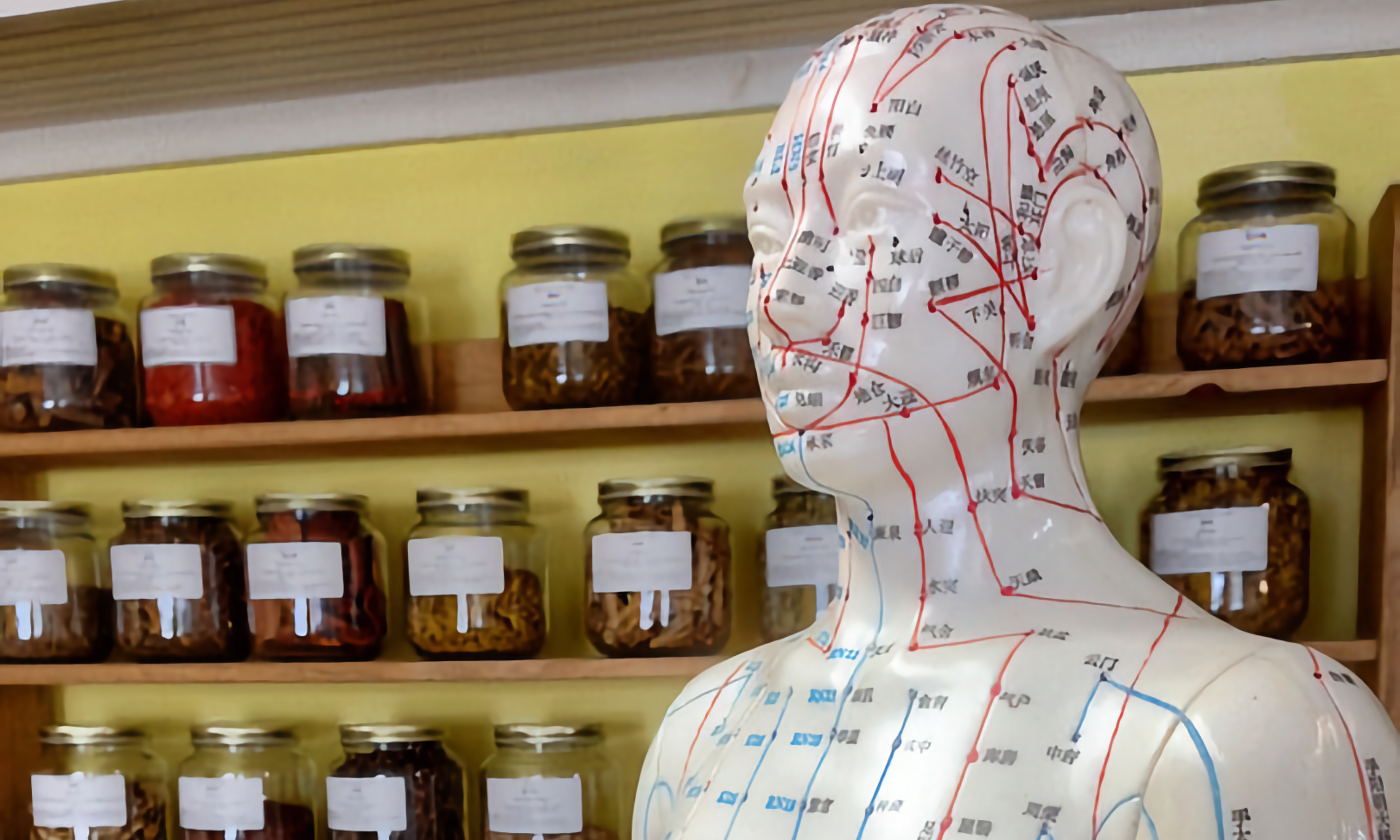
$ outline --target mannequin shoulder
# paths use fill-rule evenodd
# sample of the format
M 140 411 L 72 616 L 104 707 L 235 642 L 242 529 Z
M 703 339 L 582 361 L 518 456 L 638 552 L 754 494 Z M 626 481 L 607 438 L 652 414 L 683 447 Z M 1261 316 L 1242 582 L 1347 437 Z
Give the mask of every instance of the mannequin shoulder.
M 1360 678 L 1332 659 L 1298 645 L 1268 642 L 1222 672 L 1191 700 L 1156 763 L 1143 801 L 1160 837 L 1378 838 L 1371 827 L 1390 824 L 1384 786 L 1400 784 L 1400 740 L 1386 711 Z M 1173 807 L 1180 802 L 1195 802 L 1199 807 Z

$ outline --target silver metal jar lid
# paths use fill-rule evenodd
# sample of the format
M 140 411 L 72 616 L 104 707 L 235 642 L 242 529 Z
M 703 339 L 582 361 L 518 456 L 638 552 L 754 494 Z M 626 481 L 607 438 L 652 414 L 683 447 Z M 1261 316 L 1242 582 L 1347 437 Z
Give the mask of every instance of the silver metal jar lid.
M 256 512 L 260 514 L 265 513 L 276 513 L 296 510 L 349 511 L 363 513 L 367 510 L 369 500 L 365 495 L 337 493 L 309 494 L 283 493 L 259 494 L 255 499 Z
M 129 746 L 141 744 L 146 735 L 140 730 L 132 728 L 105 726 L 51 725 L 40 728 L 40 742 L 49 745 L 78 746 Z
M 689 497 L 713 500 L 714 479 L 688 476 L 641 479 L 611 479 L 600 482 L 598 486 L 598 497 L 599 501 L 625 498 L 655 496 Z
M 1291 464 L 1292 449 L 1260 446 L 1249 446 L 1171 453 L 1158 458 L 1159 474 L 1188 472 L 1232 466 L 1240 468 L 1287 465 Z
M 441 729 L 412 725 L 390 724 L 349 724 L 340 726 L 340 738 L 342 745 L 349 746 L 355 745 L 413 743 L 442 741 L 445 736 Z
M 746 237 L 748 231 L 746 217 L 739 215 L 727 215 L 717 214 L 684 218 L 671 221 L 661 229 L 661 242 L 663 246 L 679 240 L 713 233 Z
M 417 492 L 417 509 L 421 512 L 426 510 L 447 507 L 466 507 L 489 506 L 510 507 L 528 511 L 529 507 L 529 492 L 523 489 L 493 486 L 462 488 L 420 488 Z
M 70 286 L 81 289 L 117 293 L 117 282 L 115 276 L 107 271 L 92 267 L 59 263 L 36 263 L 11 266 L 5 269 L 3 275 L 3 288 L 7 290 L 29 286 L 54 284 Z
M 1334 196 L 1336 192 L 1336 171 L 1331 167 L 1322 163 L 1291 161 L 1269 161 L 1233 166 L 1212 172 L 1201 179 L 1198 186 L 1198 205 L 1218 199 L 1228 194 L 1245 188 L 1267 184 L 1288 184 L 1319 187 Z
M 410 256 L 407 251 L 382 245 L 343 243 L 322 243 L 309 245 L 296 249 L 293 255 L 293 267 L 296 272 L 320 269 L 332 270 L 337 263 L 357 264 L 372 270 L 403 273 L 405 282 L 410 272 Z
M 222 723 L 194 725 L 191 729 L 192 743 L 197 746 L 285 746 L 296 744 L 295 734 L 288 728 L 280 726 Z
M 53 519 L 70 518 L 86 521 L 90 516 L 90 506 L 84 503 L 65 501 L 0 501 L 0 519 L 55 518 Z
M 572 246 L 616 252 L 625 258 L 630 256 L 630 243 L 626 234 L 612 229 L 581 225 L 552 225 L 528 228 L 513 234 L 511 244 L 511 258 L 528 257 L 559 248 Z
M 267 272 L 265 264 L 253 258 L 240 255 L 217 253 L 172 253 L 155 258 L 151 264 L 152 279 L 173 275 L 192 273 L 209 273 L 234 277 L 244 281 L 250 281 L 259 288 L 267 287 Z
M 602 729 L 600 724 L 567 725 L 501 724 L 494 727 L 495 742 L 498 747 L 534 749 L 547 746 L 584 747 L 600 743 L 602 739 Z
M 179 517 L 209 517 L 227 519 L 232 517 L 232 502 L 217 499 L 173 500 L 161 500 L 139 499 L 137 500 L 123 500 L 122 505 L 122 514 L 124 519 Z

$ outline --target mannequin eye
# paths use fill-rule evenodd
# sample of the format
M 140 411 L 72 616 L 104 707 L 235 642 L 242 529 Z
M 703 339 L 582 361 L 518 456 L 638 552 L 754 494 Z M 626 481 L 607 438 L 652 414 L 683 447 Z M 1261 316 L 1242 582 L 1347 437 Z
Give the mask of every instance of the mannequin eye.
M 882 197 L 869 193 L 865 193 L 856 198 L 847 211 L 847 224 L 852 233 L 860 235 L 869 235 L 875 233 L 884 225 L 886 217 L 886 209 Z

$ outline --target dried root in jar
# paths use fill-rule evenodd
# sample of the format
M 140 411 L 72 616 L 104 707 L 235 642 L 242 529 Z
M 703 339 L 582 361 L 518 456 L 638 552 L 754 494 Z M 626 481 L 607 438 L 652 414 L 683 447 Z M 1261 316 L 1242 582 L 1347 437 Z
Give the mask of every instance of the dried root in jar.
M 1357 321 L 1357 282 L 1349 280 L 1319 282 L 1315 292 L 1271 291 L 1198 299 L 1194 280 L 1183 290 L 1178 307 L 1177 350 L 1184 366 L 1192 370 L 1341 361 L 1353 359 L 1357 348 L 1353 338 L 1360 326 Z
M 128 781 L 128 821 L 123 827 L 90 828 L 86 837 L 76 837 L 76 830 L 69 828 L 57 828 L 33 827 L 30 836 L 31 840 L 166 840 L 166 815 L 167 803 L 158 790 L 140 781 Z
M 0 410 L 0 427 L 12 432 L 53 431 L 131 427 L 136 424 L 137 411 L 136 380 L 137 370 L 135 349 L 129 328 L 123 322 L 99 316 L 94 318 L 96 331 L 97 364 L 93 367 L 78 365 L 26 365 L 0 368 L 0 392 L 5 403 Z
M 468 630 L 459 632 L 459 599 L 455 596 L 418 596 L 410 599 L 408 614 L 408 634 L 419 654 L 429 658 L 454 658 L 458 655 L 468 655 L 472 658 L 527 658 L 538 653 L 545 643 L 546 621 L 543 587 L 538 577 L 530 571 L 506 568 L 503 592 L 493 595 L 464 595 L 468 613 Z
M 647 324 L 652 320 L 651 309 L 639 314 L 622 307 L 608 306 L 609 338 L 604 342 L 573 341 L 561 343 L 534 344 L 514 347 L 503 341 L 502 368 L 504 394 L 512 409 L 521 410 L 625 405 L 635 403 L 643 391 L 647 353 Z M 508 335 L 507 313 L 502 308 L 502 336 Z
M 618 840 L 618 834 L 609 829 L 585 823 L 581 832 L 565 834 L 551 834 L 537 835 L 547 840 Z M 487 840 L 531 840 L 535 835 L 489 831 L 485 832 Z
M 662 402 L 687 402 L 755 398 L 759 396 L 759 386 L 746 331 L 742 329 L 700 329 L 679 332 L 661 336 L 653 334 L 651 344 L 651 379 L 656 398 Z

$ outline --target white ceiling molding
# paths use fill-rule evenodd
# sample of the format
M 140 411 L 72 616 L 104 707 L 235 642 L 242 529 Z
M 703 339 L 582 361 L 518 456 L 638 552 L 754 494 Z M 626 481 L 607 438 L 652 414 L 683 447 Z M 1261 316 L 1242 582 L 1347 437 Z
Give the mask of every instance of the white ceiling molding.
M 713 55 L 216 108 L 0 132 L 0 183 L 343 147 L 382 145 L 678 117 L 774 107 L 785 96 L 791 76 L 811 49 L 800 47 Z M 1265 0 L 1257 3 L 1060 20 L 1051 25 L 1127 72 L 1400 51 L 1400 0 Z

